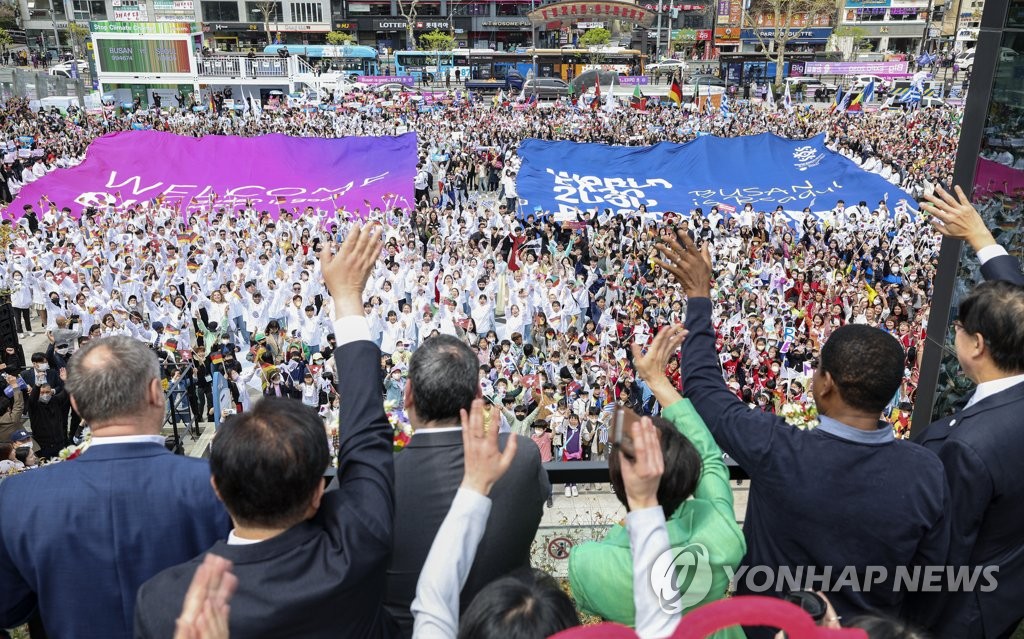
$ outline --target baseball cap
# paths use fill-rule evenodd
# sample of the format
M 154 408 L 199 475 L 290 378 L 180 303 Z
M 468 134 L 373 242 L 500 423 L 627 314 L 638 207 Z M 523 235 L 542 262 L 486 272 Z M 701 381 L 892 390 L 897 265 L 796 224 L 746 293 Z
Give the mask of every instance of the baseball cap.
M 263 333 L 256 333 L 253 338 L 253 341 L 258 342 L 263 340 L 267 338 L 266 337 Z
M 10 443 L 14 444 L 31 439 L 32 435 L 27 430 L 23 429 L 18 429 L 11 434 L 10 439 Z

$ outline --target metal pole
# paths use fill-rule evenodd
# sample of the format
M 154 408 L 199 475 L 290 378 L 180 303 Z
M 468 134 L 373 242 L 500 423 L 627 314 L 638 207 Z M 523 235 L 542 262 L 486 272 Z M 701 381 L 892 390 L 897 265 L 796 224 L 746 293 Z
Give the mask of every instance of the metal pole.
M 59 58 L 60 48 L 60 40 L 55 15 L 53 0 L 49 0 L 49 9 L 55 42 L 55 47 Z M 43 51 L 44 60 L 45 62 L 45 51 Z
M 656 48 L 654 58 L 656 63 L 660 61 L 659 55 L 660 55 L 661 36 L 662 26 L 662 21 L 661 0 L 658 0 L 657 9 L 657 21 L 656 44 Z
M 962 8 L 962 0 L 958 0 L 956 10 L 954 25 L 953 41 L 952 50 L 957 52 L 957 41 L 960 21 Z
M 933 0 L 929 0 L 927 8 L 925 24 L 919 49 L 919 56 L 924 53 L 925 47 L 927 41 L 930 28 L 933 5 Z

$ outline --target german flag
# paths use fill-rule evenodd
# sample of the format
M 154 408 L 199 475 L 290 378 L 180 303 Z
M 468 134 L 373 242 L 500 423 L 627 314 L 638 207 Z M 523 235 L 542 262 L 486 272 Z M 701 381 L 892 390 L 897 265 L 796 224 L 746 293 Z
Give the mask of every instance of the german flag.
M 284 196 L 277 196 L 276 199 L 277 204 L 284 204 L 287 200 L 288 199 Z
M 210 358 L 212 364 L 217 365 L 223 364 L 223 356 L 221 352 L 217 351 L 211 353 Z
M 275 365 L 265 361 L 261 361 L 260 366 L 261 370 L 264 374 L 268 376 L 272 374 L 275 369 Z
M 682 97 L 681 89 L 679 84 L 677 80 L 674 78 L 667 94 L 670 99 L 674 101 L 677 105 L 681 105 Z
M 164 344 L 164 349 L 174 354 L 177 350 L 177 340 L 173 339 L 168 339 Z
M 199 263 L 194 260 L 193 258 L 189 258 L 187 262 L 186 267 L 190 272 L 196 272 L 201 268 Z

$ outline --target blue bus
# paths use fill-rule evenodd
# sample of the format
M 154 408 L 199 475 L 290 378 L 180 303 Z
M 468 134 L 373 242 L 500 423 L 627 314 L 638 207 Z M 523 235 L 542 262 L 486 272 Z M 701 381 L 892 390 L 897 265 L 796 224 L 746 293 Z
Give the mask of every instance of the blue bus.
M 380 75 L 379 53 L 375 48 L 361 45 L 270 45 L 265 47 L 264 53 L 274 55 L 278 54 L 282 49 L 287 48 L 289 54 L 296 55 L 306 58 L 311 65 L 324 64 L 324 71 L 337 71 L 344 72 L 350 76 L 371 75 Z
M 397 51 L 394 55 L 395 76 L 412 76 L 418 82 L 422 80 L 429 81 L 434 78 L 443 79 L 448 72 L 454 80 L 455 70 L 454 58 L 456 51 L 432 51 L 419 50 L 415 51 Z M 460 75 L 466 72 L 467 68 L 460 68 Z

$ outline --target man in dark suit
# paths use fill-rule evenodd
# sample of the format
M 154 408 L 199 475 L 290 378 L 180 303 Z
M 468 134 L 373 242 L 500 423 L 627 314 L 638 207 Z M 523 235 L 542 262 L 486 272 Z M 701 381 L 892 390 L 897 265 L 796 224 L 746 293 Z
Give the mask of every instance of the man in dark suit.
M 160 571 L 195 556 L 231 530 L 229 518 L 210 487 L 207 461 L 170 455 L 160 434 L 166 407 L 156 358 L 143 343 L 128 337 L 111 337 L 87 343 L 68 364 L 66 387 L 76 411 L 91 425 L 93 435 L 89 448 L 76 459 L 0 482 L 0 501 L 5 513 L 0 519 L 0 627 L 18 626 L 37 610 L 50 636 L 106 639 L 131 637 L 136 592 L 141 584 Z
M 416 432 L 406 448 L 396 456 L 396 512 L 394 549 L 387 575 L 387 608 L 406 636 L 411 635 L 413 620 L 409 608 L 415 596 L 417 581 L 435 536 L 451 505 L 463 476 L 464 456 L 459 409 L 469 410 L 473 400 L 480 395 L 478 374 L 479 360 L 466 344 L 452 337 L 441 335 L 426 340 L 411 358 L 404 405 Z M 529 567 L 531 544 L 535 536 L 550 489 L 537 447 L 529 438 L 518 436 L 518 449 L 510 469 L 494 486 L 490 496 L 494 504 L 470 573 L 461 593 L 461 609 L 465 609 L 479 590 L 495 579 L 516 569 Z M 499 410 L 492 410 L 491 428 L 498 428 Z M 502 435 L 501 448 L 507 437 Z
M 944 463 L 952 498 L 952 538 L 949 565 L 976 570 L 998 565 L 997 586 L 993 591 L 951 592 L 943 603 L 931 605 L 941 612 L 931 627 L 936 637 L 965 638 L 1010 636 L 1024 616 L 1024 486 L 1017 470 L 1024 456 L 1024 299 L 1024 279 L 1017 261 L 998 245 L 959 187 L 956 199 L 941 189 L 930 198 L 934 224 L 945 235 L 968 241 L 982 262 L 982 271 L 987 280 L 960 303 L 955 324 L 955 351 L 964 374 L 978 385 L 964 410 L 934 422 L 915 437 L 915 441 L 937 453 Z
M 316 412 L 295 400 L 275 397 L 259 401 L 252 410 L 229 418 L 214 438 L 210 464 L 213 486 L 228 509 L 235 527 L 226 541 L 219 542 L 208 551 L 232 562 L 239 586 L 230 604 L 229 629 L 232 637 L 374 638 L 391 636 L 392 625 L 383 609 L 385 570 L 392 545 L 394 472 L 392 430 L 382 407 L 379 348 L 370 340 L 369 328 L 362 312 L 362 290 L 380 252 L 380 230 L 353 229 L 337 257 L 324 250 L 321 270 L 336 307 L 335 333 L 340 337 L 335 355 L 341 390 L 338 489 L 325 491 L 323 477 L 330 459 L 323 421 Z M 172 637 L 188 584 L 204 558 L 198 558 L 160 573 L 140 588 L 136 613 L 135 637 Z
M 745 530 L 748 548 L 743 567 L 767 567 L 773 576 L 764 594 L 781 596 L 792 587 L 781 574 L 801 574 L 797 588 L 825 590 L 837 614 L 848 617 L 868 611 L 892 615 L 900 613 L 906 593 L 897 586 L 896 569 L 944 565 L 949 546 L 949 495 L 941 462 L 935 454 L 919 446 L 894 438 L 892 427 L 879 417 L 902 383 L 905 353 L 898 340 L 877 328 L 853 324 L 835 330 L 823 347 L 813 379 L 813 392 L 820 423 L 815 429 L 803 430 L 788 424 L 784 418 L 747 407 L 725 384 L 715 345 L 716 337 L 712 323 L 711 268 L 707 244 L 702 253 L 684 232 L 657 247 L 666 257 L 657 262 L 675 276 L 688 296 L 687 337 L 682 350 L 683 389 L 723 450 L 742 466 L 752 478 Z M 738 594 L 757 592 L 765 578 L 738 580 Z M 752 628 L 747 637 L 772 637 L 776 633 Z M 809 570 L 821 575 L 828 571 L 832 575 L 815 580 Z M 872 577 L 868 568 L 885 571 Z M 853 578 L 840 578 L 849 571 Z

